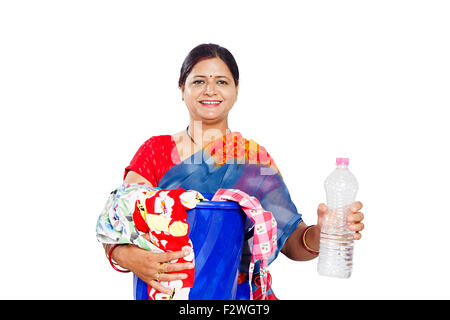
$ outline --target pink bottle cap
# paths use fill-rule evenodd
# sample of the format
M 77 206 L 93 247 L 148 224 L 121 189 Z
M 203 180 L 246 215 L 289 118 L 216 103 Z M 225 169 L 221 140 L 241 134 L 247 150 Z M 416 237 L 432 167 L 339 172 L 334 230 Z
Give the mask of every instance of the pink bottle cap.
M 339 165 L 344 165 L 348 166 L 349 164 L 349 158 L 336 158 L 336 164 Z

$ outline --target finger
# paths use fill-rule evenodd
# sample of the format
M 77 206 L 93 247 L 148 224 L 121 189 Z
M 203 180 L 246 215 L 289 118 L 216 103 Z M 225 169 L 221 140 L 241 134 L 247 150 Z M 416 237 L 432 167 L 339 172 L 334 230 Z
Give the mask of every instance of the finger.
M 158 282 L 154 280 L 151 280 L 149 284 L 151 287 L 160 292 L 167 294 L 172 294 L 172 290 L 171 289 L 164 286 Z
M 318 213 L 325 213 L 328 209 L 327 205 L 323 203 L 320 203 L 318 207 Z
M 186 251 L 176 251 L 176 252 L 156 253 L 155 254 L 155 260 L 153 261 L 160 262 L 169 262 L 183 257 L 188 255 L 189 253 Z
M 190 263 L 171 263 L 166 265 L 165 269 L 167 273 L 180 271 L 185 270 L 193 269 L 195 267 L 194 264 Z
M 359 222 L 363 220 L 364 218 L 364 216 L 362 212 L 358 212 L 348 215 L 347 220 L 349 222 Z
M 348 226 L 349 230 L 357 232 L 362 231 L 364 228 L 364 224 L 362 223 L 355 223 L 357 224 L 352 224 Z
M 188 277 L 187 274 L 183 273 L 173 273 L 169 274 L 161 274 L 159 278 L 161 282 L 162 281 L 168 281 L 179 280 L 183 280 L 187 278 Z
M 355 232 L 353 235 L 353 239 L 356 240 L 360 240 L 362 236 L 359 232 Z
M 321 203 L 317 208 L 317 215 L 320 217 L 324 216 L 328 210 L 328 208 L 326 204 L 325 203 Z
M 360 210 L 363 206 L 363 204 L 359 201 L 357 201 L 353 203 L 351 209 L 351 211 L 356 212 Z

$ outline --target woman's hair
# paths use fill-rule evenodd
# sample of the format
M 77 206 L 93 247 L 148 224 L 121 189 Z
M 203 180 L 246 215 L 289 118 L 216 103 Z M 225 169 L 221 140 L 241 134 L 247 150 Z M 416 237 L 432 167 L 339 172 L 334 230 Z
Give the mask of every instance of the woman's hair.
M 221 58 L 228 67 L 233 76 L 234 81 L 236 86 L 238 85 L 239 76 L 239 72 L 237 64 L 233 56 L 227 49 L 216 44 L 208 43 L 210 44 L 203 44 L 199 45 L 190 51 L 184 61 L 180 71 L 180 76 L 178 85 L 180 89 L 184 85 L 187 77 L 195 65 L 202 60 L 213 58 Z

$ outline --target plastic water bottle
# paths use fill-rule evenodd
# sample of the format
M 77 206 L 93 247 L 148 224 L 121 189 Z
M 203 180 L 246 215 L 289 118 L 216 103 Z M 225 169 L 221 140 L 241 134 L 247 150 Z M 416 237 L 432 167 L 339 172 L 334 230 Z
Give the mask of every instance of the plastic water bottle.
M 353 258 L 353 231 L 348 229 L 347 216 L 351 213 L 350 209 L 355 200 L 356 194 L 358 190 L 358 183 L 355 177 L 348 169 L 349 158 L 337 158 L 336 163 L 337 167 L 327 178 L 324 183 L 326 192 L 328 211 L 324 218 L 324 221 L 321 229 L 318 265 L 318 273 L 321 275 L 342 278 L 349 278 L 352 272 Z

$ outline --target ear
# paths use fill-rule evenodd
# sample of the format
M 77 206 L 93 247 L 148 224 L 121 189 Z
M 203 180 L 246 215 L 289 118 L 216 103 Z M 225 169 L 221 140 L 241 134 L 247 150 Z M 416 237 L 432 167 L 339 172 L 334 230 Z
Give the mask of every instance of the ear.
M 179 89 L 181 89 L 182 101 L 184 101 L 184 97 L 185 85 L 184 85 Z

